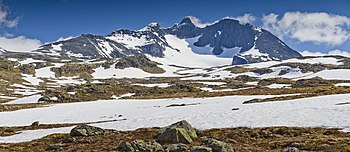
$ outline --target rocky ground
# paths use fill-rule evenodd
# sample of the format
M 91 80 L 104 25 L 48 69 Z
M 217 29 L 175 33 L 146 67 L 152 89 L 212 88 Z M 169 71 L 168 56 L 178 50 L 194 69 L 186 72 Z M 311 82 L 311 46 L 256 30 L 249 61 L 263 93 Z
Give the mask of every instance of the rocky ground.
M 200 152 L 229 152 L 238 151 L 242 152 L 255 151 L 281 151 L 286 152 L 309 151 L 339 151 L 350 152 L 350 134 L 333 129 L 317 128 L 278 127 L 260 128 L 230 128 L 203 130 L 196 130 L 186 121 L 181 121 L 163 128 L 144 128 L 131 131 L 124 131 L 108 130 L 83 124 L 76 127 L 71 130 L 70 134 L 53 134 L 40 139 L 29 142 L 10 144 L 0 144 L 0 151 L 69 151 L 144 151 L 153 152 L 160 151 L 177 152 L 181 151 Z M 32 124 L 39 126 L 41 124 Z

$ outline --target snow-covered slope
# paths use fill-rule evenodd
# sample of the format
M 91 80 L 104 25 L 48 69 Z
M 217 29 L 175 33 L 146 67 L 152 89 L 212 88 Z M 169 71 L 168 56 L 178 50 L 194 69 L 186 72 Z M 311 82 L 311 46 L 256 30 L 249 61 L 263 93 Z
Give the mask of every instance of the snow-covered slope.
M 206 55 L 198 54 L 194 53 L 190 47 L 189 48 L 190 44 L 184 39 L 181 39 L 173 35 L 165 35 L 165 38 L 168 43 L 173 48 L 167 47 L 165 49 L 163 58 L 155 57 L 151 57 L 150 55 L 150 59 L 156 61 L 165 65 L 174 65 L 188 67 L 211 67 L 215 66 L 228 65 L 230 64 L 232 59 L 228 58 L 221 58 L 214 55 Z
M 343 95 L 334 95 L 293 100 L 255 104 L 241 104 L 245 101 L 254 98 L 264 98 L 272 96 L 234 96 L 194 99 L 189 98 L 177 99 L 127 100 L 115 100 L 81 103 L 77 103 L 59 104 L 46 107 L 14 111 L 0 113 L 0 122 L 1 126 L 22 126 L 29 125 L 35 121 L 46 124 L 80 123 L 110 120 L 126 119 L 122 121 L 118 121 L 95 124 L 92 125 L 104 128 L 122 130 L 130 130 L 147 127 L 157 127 L 164 126 L 182 120 L 187 120 L 197 129 L 223 128 L 232 127 L 239 127 L 243 126 L 252 127 L 289 126 L 310 127 L 324 127 L 349 129 L 350 120 L 348 117 L 350 113 L 349 105 L 335 105 L 349 100 L 350 95 L 345 94 Z M 43 137 L 49 134 L 62 132 L 68 133 L 71 128 L 61 128 L 63 129 L 40 130 L 41 134 L 37 131 L 26 131 L 18 135 L 0 137 L 0 143 L 5 142 L 20 142 L 24 139 L 31 140 Z M 195 103 L 195 105 L 178 107 L 166 107 L 167 105 L 189 103 Z M 240 108 L 233 112 L 232 108 Z M 124 117 L 117 117 L 121 115 Z

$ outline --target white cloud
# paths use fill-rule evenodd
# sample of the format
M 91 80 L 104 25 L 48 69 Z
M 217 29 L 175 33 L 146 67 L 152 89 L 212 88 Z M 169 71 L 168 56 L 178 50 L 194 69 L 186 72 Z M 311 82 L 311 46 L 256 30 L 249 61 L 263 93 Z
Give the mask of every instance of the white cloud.
M 0 26 L 4 26 L 8 28 L 11 28 L 16 27 L 19 21 L 19 19 L 17 18 L 13 19 L 9 19 L 8 10 L 7 10 L 5 5 L 4 5 L 2 0 L 0 0 Z
M 308 13 L 294 12 L 286 12 L 280 19 L 278 15 L 273 13 L 263 16 L 262 20 L 263 24 L 263 27 L 281 38 L 287 37 L 291 38 L 296 39 L 302 42 L 307 42 L 322 43 L 332 45 L 340 45 L 349 40 L 350 38 L 350 30 L 349 32 L 350 24 L 350 18 L 343 16 L 325 13 L 323 12 Z
M 350 57 L 350 53 L 346 51 L 342 51 L 337 49 L 335 50 L 329 51 L 328 53 L 314 52 L 307 51 L 299 52 L 304 56 L 318 56 L 333 55 L 338 55 L 348 57 Z
M 234 19 L 238 20 L 241 24 L 245 24 L 248 23 L 252 24 L 256 19 L 257 18 L 250 13 L 247 13 L 242 16 L 239 16 L 232 19 Z
M 210 25 L 210 23 L 202 23 L 202 21 L 196 17 L 192 16 L 187 16 L 187 18 L 189 18 L 195 26 L 202 28 L 207 27 L 205 26 Z
M 10 37 L 12 38 L 4 37 L 0 37 L 0 47 L 1 47 L 9 51 L 20 52 L 27 52 L 36 49 L 43 44 L 38 40 L 36 39 L 31 39 L 24 36 L 18 36 L 16 37 Z
M 312 52 L 305 50 L 307 51 L 300 52 L 302 56 L 322 56 L 327 55 L 327 54 L 319 52 Z
M 328 52 L 329 55 L 338 55 L 348 57 L 350 57 L 350 53 L 346 51 L 336 50 L 338 49 L 331 51 Z
M 55 42 L 64 41 L 77 37 L 75 36 L 70 36 L 66 37 L 62 37 L 58 38 Z
M 27 52 L 35 49 L 42 45 L 42 44 L 39 40 L 35 39 L 28 38 L 24 36 L 16 36 L 10 33 L 5 32 L 5 33 L 0 34 L 0 47 L 9 51 L 20 52 Z M 19 21 L 18 17 L 13 19 L 9 15 L 9 9 L 4 5 L 3 0 L 0 0 L 0 28 L 3 27 L 12 28 L 17 26 L 19 22 Z

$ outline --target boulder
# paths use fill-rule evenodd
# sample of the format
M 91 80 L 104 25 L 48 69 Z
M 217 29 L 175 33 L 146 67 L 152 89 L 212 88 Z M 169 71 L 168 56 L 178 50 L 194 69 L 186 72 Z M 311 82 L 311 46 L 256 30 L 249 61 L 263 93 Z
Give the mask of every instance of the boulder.
M 134 152 L 138 151 L 149 152 L 163 152 L 164 150 L 162 146 L 163 145 L 161 145 L 155 141 L 154 140 L 150 141 L 139 140 L 135 140 L 131 142 L 129 142 L 123 141 L 119 146 L 119 150 L 125 152 Z
M 190 150 L 190 152 L 212 152 L 213 151 L 212 148 L 201 146 L 193 146 Z
M 189 147 L 187 145 L 183 144 L 179 143 L 181 144 L 174 144 L 168 145 L 165 151 L 168 152 L 183 152 L 188 151 Z
M 184 128 L 167 128 L 163 133 L 158 136 L 157 141 L 161 142 L 162 143 L 178 143 L 189 144 L 193 142 L 192 138 L 191 137 L 188 133 Z
M 109 131 L 106 130 L 98 127 L 91 126 L 84 124 L 82 125 L 80 125 L 73 128 L 70 133 L 70 136 L 91 136 L 104 134 Z
M 162 143 L 181 143 L 188 144 L 193 142 L 193 139 L 197 138 L 196 130 L 185 120 L 182 120 L 171 125 L 160 129 L 160 135 L 159 135 L 157 140 Z
M 35 126 L 39 126 L 39 124 L 40 126 L 39 121 L 36 121 L 34 122 L 30 125 L 34 127 Z
M 234 148 L 230 145 L 226 143 L 215 139 L 210 138 L 203 140 L 203 144 L 204 146 L 212 148 L 213 152 L 234 152 Z
M 186 120 L 182 120 L 182 121 L 177 122 L 169 126 L 161 128 L 160 131 L 160 133 L 162 133 L 166 131 L 167 129 L 172 128 L 182 128 L 186 130 L 191 137 L 192 138 L 197 138 L 196 130 L 190 125 L 192 124 L 189 124 Z
M 46 96 L 44 96 L 38 99 L 40 100 L 37 101 L 42 102 L 46 102 L 50 101 L 50 98 Z
M 135 150 L 131 144 L 130 142 L 123 141 L 119 146 L 118 150 L 119 149 L 121 151 L 130 152 L 134 152 Z
M 189 123 L 185 120 L 181 120 L 183 121 L 180 121 L 169 126 L 168 128 L 181 128 L 185 129 L 185 131 L 189 134 L 191 138 L 197 138 L 196 130 L 192 127 L 190 123 Z

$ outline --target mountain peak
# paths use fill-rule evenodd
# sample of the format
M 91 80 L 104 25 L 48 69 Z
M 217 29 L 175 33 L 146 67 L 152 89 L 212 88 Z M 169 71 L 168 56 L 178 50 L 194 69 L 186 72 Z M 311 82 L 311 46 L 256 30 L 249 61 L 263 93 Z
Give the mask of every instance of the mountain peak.
M 7 51 L 1 47 L 0 48 L 0 54 L 6 53 Z
M 201 20 L 196 17 L 192 16 L 187 16 L 177 25 L 188 24 L 192 24 L 197 27 L 199 28 L 203 28 L 207 26 L 209 24 L 205 23 L 202 23 Z
M 159 31 L 157 30 L 161 29 L 161 27 L 158 23 L 154 22 L 149 23 L 148 25 L 138 31 Z

